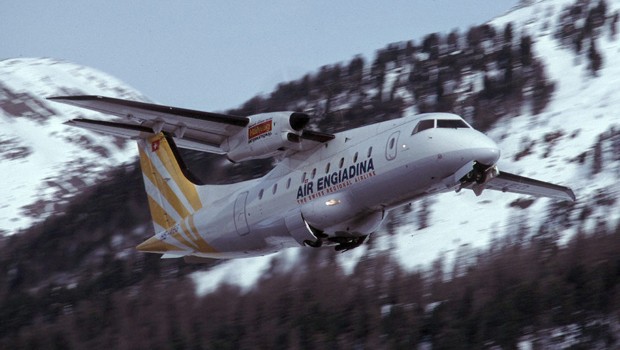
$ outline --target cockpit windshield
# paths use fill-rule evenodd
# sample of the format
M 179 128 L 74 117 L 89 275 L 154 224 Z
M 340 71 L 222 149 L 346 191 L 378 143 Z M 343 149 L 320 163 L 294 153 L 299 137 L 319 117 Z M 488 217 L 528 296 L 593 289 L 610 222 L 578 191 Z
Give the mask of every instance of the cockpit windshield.
M 428 119 L 426 120 L 422 120 L 418 122 L 412 133 L 412 135 L 423 131 L 428 129 L 437 128 L 450 128 L 454 129 L 461 128 L 471 128 L 466 122 L 461 119 Z
M 429 129 L 431 129 L 435 127 L 435 120 L 433 119 L 429 119 L 431 120 L 422 120 L 417 124 L 412 133 L 413 134 Z
M 446 120 L 438 119 L 437 122 L 437 128 L 469 128 L 469 127 L 463 120 L 459 119 L 450 119 Z

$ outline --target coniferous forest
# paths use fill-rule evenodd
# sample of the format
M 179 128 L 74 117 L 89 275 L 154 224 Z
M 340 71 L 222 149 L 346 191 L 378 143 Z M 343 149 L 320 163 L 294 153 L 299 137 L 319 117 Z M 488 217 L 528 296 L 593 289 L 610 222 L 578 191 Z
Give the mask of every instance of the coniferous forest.
M 435 349 L 516 348 L 522 341 L 530 341 L 535 348 L 548 348 L 561 343 L 575 349 L 614 348 L 620 345 L 620 226 L 602 220 L 593 228 L 579 226 L 574 237 L 560 238 L 571 223 L 562 222 L 563 214 L 577 209 L 572 203 L 556 203 L 543 223 L 520 222 L 514 229 L 499 233 L 486 248 L 462 250 L 451 261 L 439 256 L 431 265 L 406 270 L 392 256 L 371 246 L 350 273 L 335 262 L 337 253 L 327 249 L 301 249 L 295 264 L 276 258 L 268 272 L 249 290 L 224 284 L 211 294 L 198 295 L 190 274 L 221 263 L 187 264 L 181 260 L 160 260 L 157 255 L 137 253 L 132 247 L 153 234 L 139 166 L 136 162 L 114 170 L 104 180 L 77 196 L 59 213 L 21 233 L 0 239 L 0 349 L 61 349 L 106 348 L 123 349 L 392 349 L 431 348 Z M 547 78 L 543 62 L 534 54 L 532 36 L 508 24 L 502 28 L 484 25 L 446 34 L 434 33 L 415 41 L 395 43 L 377 51 L 372 61 L 358 55 L 349 61 L 326 66 L 295 81 L 280 83 L 271 94 L 256 96 L 229 114 L 244 115 L 281 110 L 310 111 L 314 116 L 311 122 L 318 130 L 333 132 L 398 117 L 411 107 L 420 112 L 448 111 L 460 114 L 477 129 L 486 130 L 525 111 L 542 112 L 553 97 L 555 84 Z M 596 2 L 578 0 L 561 13 L 555 35 L 558 42 L 587 57 L 593 77 L 605 63 L 596 49 L 602 31 L 615 33 L 618 13 L 610 13 L 604 0 Z M 184 157 L 195 173 L 207 182 L 230 182 L 263 174 L 273 165 L 270 161 L 245 162 L 214 171 L 218 157 L 185 150 Z M 580 218 L 588 218 L 594 205 L 612 207 L 616 199 L 602 193 L 596 201 L 580 208 Z M 604 168 L 595 150 L 582 155 L 593 160 L 592 174 Z M 613 132 L 600 142 L 619 139 Z M 389 222 L 377 234 L 389 234 Z M 483 75 L 481 87 L 471 77 Z M 527 199 L 513 205 L 528 207 Z
M 513 349 L 522 335 L 528 333 L 540 339 L 538 345 L 545 347 L 545 339 L 553 337 L 549 329 L 577 327 L 590 341 L 582 342 L 582 348 L 611 348 L 618 344 L 616 312 L 620 306 L 620 227 L 615 229 L 581 233 L 562 246 L 541 232 L 522 242 L 516 237 L 502 237 L 487 250 L 478 252 L 456 266 L 445 266 L 441 258 L 425 269 L 407 272 L 386 254 L 365 255 L 350 275 L 345 274 L 334 260 L 335 253 L 329 250 L 305 251 L 296 266 L 273 266 L 254 288 L 245 293 L 237 287 L 223 285 L 215 292 L 202 297 L 195 295 L 193 282 L 174 268 L 149 267 L 144 262 L 110 261 L 97 279 L 71 288 L 49 285 L 30 296 L 14 296 L 2 306 L 3 326 L 3 348 L 87 348 L 236 349 L 242 348 L 287 349 L 411 348 L 413 344 L 427 343 L 439 348 L 478 348 L 496 346 Z

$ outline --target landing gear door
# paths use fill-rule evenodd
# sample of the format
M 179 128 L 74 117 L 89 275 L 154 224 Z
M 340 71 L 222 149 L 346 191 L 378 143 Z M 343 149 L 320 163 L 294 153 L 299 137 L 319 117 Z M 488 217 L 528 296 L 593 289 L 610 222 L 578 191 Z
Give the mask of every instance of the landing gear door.
M 387 160 L 391 160 L 395 159 L 398 151 L 398 139 L 400 132 L 401 131 L 397 131 L 390 135 L 387 142 L 386 147 L 386 151 L 385 155 Z
M 246 216 L 246 203 L 248 195 L 248 191 L 240 193 L 235 201 L 234 208 L 234 221 L 237 232 L 241 237 L 249 233 L 249 229 Z

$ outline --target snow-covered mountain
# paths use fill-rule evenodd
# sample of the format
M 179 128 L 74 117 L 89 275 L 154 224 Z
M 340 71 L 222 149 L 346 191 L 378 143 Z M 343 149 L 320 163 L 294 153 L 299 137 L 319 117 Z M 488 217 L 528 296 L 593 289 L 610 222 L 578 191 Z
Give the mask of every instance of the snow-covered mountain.
M 563 237 L 603 224 L 611 226 L 618 224 L 620 187 L 617 181 L 620 170 L 620 119 L 615 115 L 620 108 L 620 92 L 615 87 L 620 79 L 620 41 L 609 25 L 600 26 L 595 41 L 604 64 L 594 75 L 589 66 L 588 41 L 579 54 L 557 36 L 561 10 L 575 2 L 567 0 L 527 1 L 505 15 L 488 22 L 500 33 L 511 22 L 515 32 L 525 32 L 533 38 L 533 52 L 545 63 L 547 77 L 556 84 L 551 102 L 542 113 L 536 114 L 526 107 L 516 116 L 500 120 L 487 132 L 500 146 L 502 153 L 499 169 L 573 187 L 578 200 L 571 204 L 487 191 L 478 197 L 469 191 L 439 195 L 393 212 L 380 231 L 371 236 L 370 243 L 338 256 L 338 263 L 349 273 L 362 256 L 372 254 L 391 254 L 409 269 L 425 265 L 440 256 L 466 264 L 477 248 L 486 246 L 496 238 L 519 231 L 534 235 L 544 223 Z M 78 116 L 93 118 L 102 117 L 70 107 L 49 103 L 44 97 L 69 94 L 95 94 L 146 101 L 144 96 L 113 78 L 88 68 L 48 59 L 14 59 L 0 62 L 0 107 L 2 126 L 0 130 L 0 165 L 6 177 L 0 209 L 0 230 L 12 233 L 53 212 L 55 205 L 63 203 L 82 188 L 97 181 L 105 170 L 134 157 L 136 153 L 132 143 L 125 144 L 111 138 L 64 126 L 62 122 Z M 279 254 L 258 258 L 228 261 L 194 275 L 200 293 L 207 293 L 225 281 L 250 288 L 259 277 L 279 260 L 290 268 L 296 266 L 301 249 L 290 249 Z M 412 67 L 388 66 L 382 96 L 401 96 L 406 103 L 415 100 L 410 91 L 398 87 L 395 82 L 406 80 Z M 467 85 L 476 91 L 483 88 L 485 75 L 466 74 Z M 346 108 L 352 98 L 344 95 L 333 100 L 332 110 Z M 608 1 L 607 14 L 620 11 L 620 0 Z M 585 8 L 597 6 L 595 2 L 583 2 Z M 408 108 L 406 113 L 416 113 L 416 108 Z M 580 19 L 573 26 L 585 25 Z
M 442 194 L 431 198 L 424 203 L 416 202 L 411 207 L 393 212 L 390 219 L 396 222 L 396 232 L 389 234 L 385 223 L 380 231 L 371 236 L 372 243 L 340 255 L 339 262 L 347 272 L 351 272 L 359 258 L 367 254 L 392 254 L 406 267 L 410 269 L 426 265 L 440 256 L 447 258 L 446 262 L 456 261 L 460 264 L 471 262 L 476 248 L 486 247 L 495 239 L 521 231 L 533 236 L 544 225 L 565 240 L 580 230 L 590 230 L 601 223 L 611 228 L 618 226 L 620 215 L 620 88 L 620 37 L 614 34 L 610 24 L 601 27 L 596 42 L 603 61 L 602 68 L 594 76 L 589 67 L 587 44 L 579 55 L 570 47 L 562 43 L 557 34 L 561 12 L 576 2 L 568 0 L 525 1 L 510 12 L 489 22 L 499 32 L 510 22 L 515 31 L 528 33 L 533 39 L 533 51 L 546 65 L 548 78 L 556 84 L 552 101 L 542 113 L 536 114 L 526 110 L 516 117 L 500 120 L 488 133 L 499 145 L 502 151 L 499 169 L 543 180 L 570 186 L 577 196 L 577 203 L 567 203 L 488 191 L 477 197 L 470 191 Z M 209 271 L 194 274 L 199 293 L 208 293 L 224 281 L 250 288 L 261 274 L 269 268 L 272 259 L 283 259 L 295 267 L 296 254 L 291 251 L 274 256 L 227 262 Z M 419 229 L 418 214 L 427 205 L 430 216 L 427 227 Z M 620 0 L 608 1 L 607 14 L 620 11 Z M 581 11 L 586 12 L 600 3 L 583 1 Z M 398 75 L 402 68 L 397 66 L 391 74 Z M 574 24 L 577 29 L 585 23 L 581 20 Z M 479 75 L 477 84 L 481 87 L 483 77 Z
M 86 94 L 102 95 L 139 100 L 147 100 L 139 92 L 116 79 L 97 70 L 62 61 L 47 59 L 26 58 L 0 61 L 0 169 L 3 179 L 0 189 L 0 234 L 12 234 L 60 210 L 70 197 L 102 177 L 105 171 L 135 156 L 133 143 L 63 125 L 65 121 L 77 117 L 99 118 L 98 113 L 91 113 L 48 101 L 47 97 L 61 95 Z

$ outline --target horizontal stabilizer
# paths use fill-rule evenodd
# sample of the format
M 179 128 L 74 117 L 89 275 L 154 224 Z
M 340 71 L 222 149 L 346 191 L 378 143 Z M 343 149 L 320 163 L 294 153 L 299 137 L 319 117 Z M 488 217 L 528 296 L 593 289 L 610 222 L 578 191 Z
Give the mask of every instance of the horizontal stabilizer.
M 178 252 L 168 252 L 162 255 L 161 258 L 162 259 L 171 259 L 180 258 L 188 255 L 190 253 L 187 251 L 188 252 L 182 251 Z
M 218 260 L 216 260 L 212 258 L 207 258 L 191 255 L 189 255 L 184 257 L 184 262 L 190 264 L 213 264 Z

